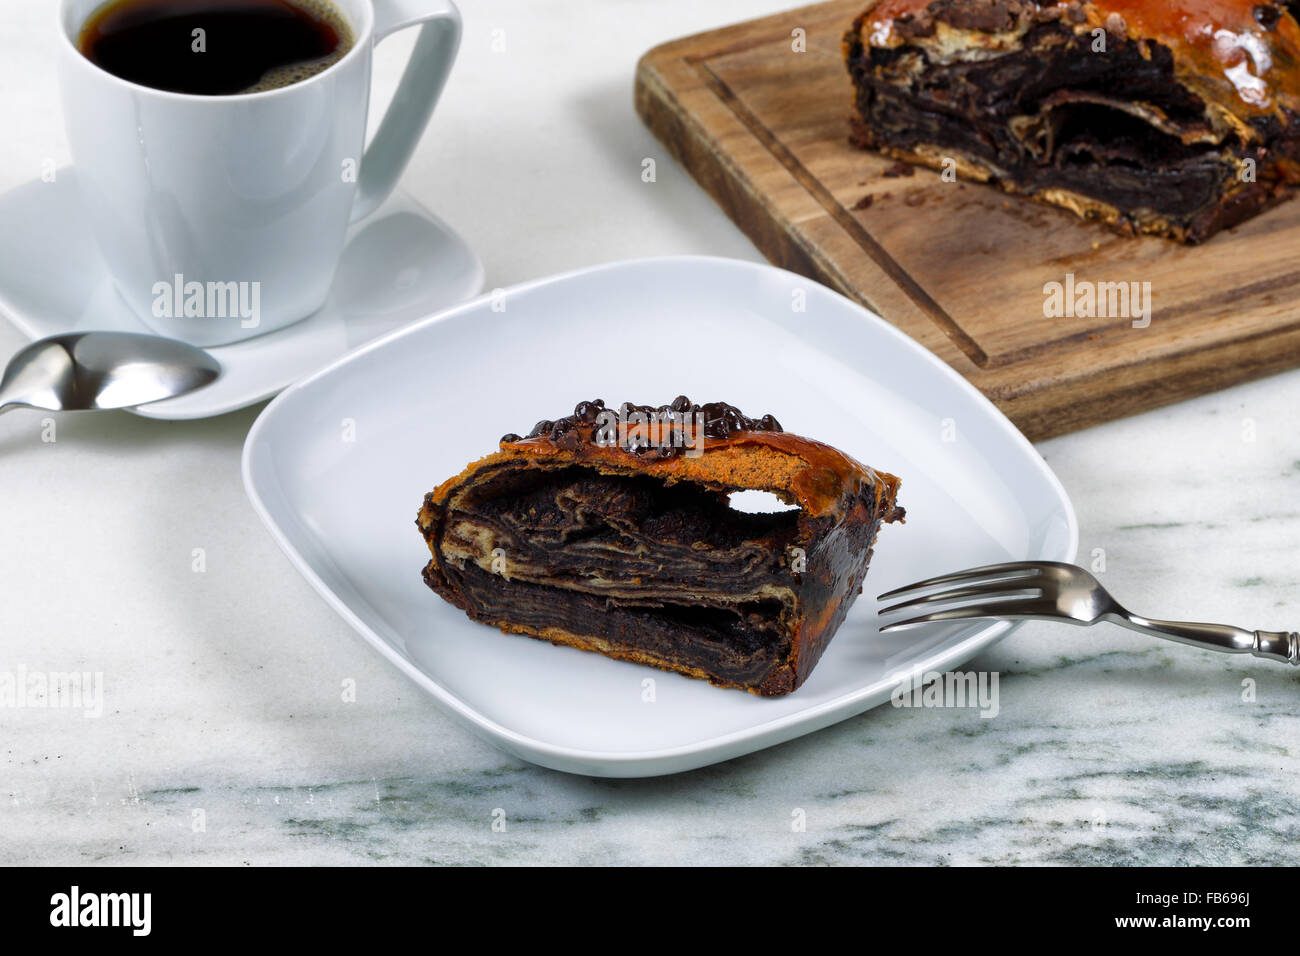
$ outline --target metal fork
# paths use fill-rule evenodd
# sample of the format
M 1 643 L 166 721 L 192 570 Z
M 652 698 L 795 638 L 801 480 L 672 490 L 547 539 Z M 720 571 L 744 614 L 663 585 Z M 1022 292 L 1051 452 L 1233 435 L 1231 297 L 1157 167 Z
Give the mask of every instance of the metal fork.
M 1124 609 L 1087 570 L 1059 562 L 998 564 L 928 579 L 881 595 L 880 601 L 915 595 L 937 587 L 943 591 L 897 603 L 879 612 L 884 616 L 907 610 L 922 610 L 941 605 L 960 604 L 947 609 L 931 611 L 881 626 L 883 632 L 926 623 L 981 618 L 1008 620 L 1047 620 L 1089 627 L 1104 620 L 1143 633 L 1203 649 L 1247 655 L 1300 666 L 1300 634 L 1289 632 L 1249 631 L 1232 626 L 1147 619 Z

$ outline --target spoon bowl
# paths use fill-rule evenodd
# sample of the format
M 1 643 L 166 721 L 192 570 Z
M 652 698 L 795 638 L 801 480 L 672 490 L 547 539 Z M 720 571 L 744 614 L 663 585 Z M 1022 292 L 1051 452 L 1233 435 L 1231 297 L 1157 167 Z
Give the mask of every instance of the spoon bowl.
M 0 413 L 21 406 L 56 411 L 75 411 L 129 408 L 174 397 L 205 387 L 220 375 L 221 365 L 202 349 L 174 340 L 142 333 L 96 331 L 60 334 L 32 342 L 12 357 L 0 381 Z

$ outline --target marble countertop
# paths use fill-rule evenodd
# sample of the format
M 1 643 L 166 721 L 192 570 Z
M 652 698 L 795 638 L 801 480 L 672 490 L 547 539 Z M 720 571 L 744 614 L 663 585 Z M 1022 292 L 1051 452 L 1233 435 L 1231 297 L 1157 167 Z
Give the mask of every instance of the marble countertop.
M 241 442 L 261 406 L 202 422 L 164 423 L 116 413 L 60 419 L 57 442 L 42 442 L 38 417 L 19 412 L 0 419 L 0 669 L 103 672 L 104 714 L 92 719 L 75 710 L 0 709 L 0 863 L 572 863 L 1219 864 L 1300 863 L 1300 670 L 1185 649 L 1106 626 L 1085 631 L 1029 624 L 966 667 L 1000 673 L 1000 716 L 984 721 L 974 710 L 881 708 L 814 735 L 715 767 L 656 780 L 592 780 L 540 769 L 506 756 L 459 727 L 360 641 L 292 569 L 246 503 L 238 471 Z M 463 232 L 485 260 L 490 288 L 599 261 L 650 254 L 703 253 L 758 260 L 753 247 L 640 125 L 631 107 L 631 70 L 639 54 L 662 40 L 783 8 L 780 0 L 463 1 L 467 29 L 460 64 L 403 184 Z M 1300 627 L 1300 371 L 1041 444 L 1078 508 L 1084 560 L 1105 555 L 1104 581 L 1127 603 L 1147 613 L 1278 629 Z M 51 5 L 45 0 L 8 0 L 0 14 L 0 190 L 36 177 L 47 160 L 68 161 L 53 71 Z M 400 37 L 380 47 L 376 95 L 391 94 L 410 40 Z M 653 190 L 639 181 L 643 157 L 661 157 Z M 15 351 L 23 339 L 0 321 L 0 356 Z M 205 549 L 207 572 L 191 572 L 192 549 Z M 343 701 L 339 687 L 355 680 L 356 701 Z

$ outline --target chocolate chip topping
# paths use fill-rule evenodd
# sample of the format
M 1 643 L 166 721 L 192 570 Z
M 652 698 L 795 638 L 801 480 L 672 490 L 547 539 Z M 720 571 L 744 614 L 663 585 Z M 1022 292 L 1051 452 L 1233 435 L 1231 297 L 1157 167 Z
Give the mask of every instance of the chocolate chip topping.
M 633 420 L 639 415 L 646 421 L 659 423 L 660 442 L 652 445 L 643 435 L 632 438 L 624 450 L 637 454 L 652 452 L 663 458 L 675 457 L 689 442 L 689 435 L 682 433 L 683 425 L 688 430 L 702 420 L 705 438 L 724 439 L 735 432 L 748 431 L 782 432 L 781 424 L 769 413 L 756 419 L 745 416 L 737 407 L 723 402 L 696 404 L 683 394 L 668 404 L 658 406 L 640 405 L 624 402 L 617 410 L 608 408 L 602 399 L 578 402 L 572 415 L 556 420 L 540 420 L 525 438 L 547 437 L 564 446 L 575 447 L 579 441 L 592 438 L 600 425 Z M 501 444 L 508 444 L 524 440 L 512 433 L 502 437 Z
M 1264 29 L 1271 31 L 1275 30 L 1281 18 L 1281 12 L 1277 7 L 1270 4 L 1261 4 L 1254 7 L 1252 12 L 1255 19 Z

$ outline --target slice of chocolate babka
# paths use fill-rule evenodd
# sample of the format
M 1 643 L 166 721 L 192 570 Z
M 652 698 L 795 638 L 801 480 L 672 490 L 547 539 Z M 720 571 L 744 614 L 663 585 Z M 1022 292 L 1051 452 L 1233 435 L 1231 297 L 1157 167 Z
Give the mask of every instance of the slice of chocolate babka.
M 771 415 L 754 421 L 724 402 L 698 405 L 681 396 L 670 405 L 606 408 L 601 401 L 581 402 L 571 417 L 539 422 L 528 437 L 505 435 L 497 450 L 427 494 L 416 522 L 433 555 L 423 573 L 428 586 L 474 619 L 502 629 L 771 696 L 793 692 L 811 672 L 861 589 L 879 527 L 904 518 L 896 502 L 899 479 L 866 467 L 825 444 L 785 433 Z M 730 494 L 750 489 L 772 493 L 792 509 L 757 514 L 732 507 Z
M 855 142 L 896 158 L 975 179 L 1106 222 L 1123 232 L 1159 234 L 1194 244 L 1285 199 L 1300 179 L 1300 2 L 1272 0 L 873 0 L 844 37 L 844 56 L 856 90 Z

